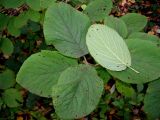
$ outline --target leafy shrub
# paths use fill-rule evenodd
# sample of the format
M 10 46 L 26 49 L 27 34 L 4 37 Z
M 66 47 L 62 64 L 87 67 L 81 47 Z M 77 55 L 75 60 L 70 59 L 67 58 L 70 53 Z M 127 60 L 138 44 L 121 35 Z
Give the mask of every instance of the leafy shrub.
M 63 119 L 77 119 L 88 115 L 96 108 L 104 91 L 104 87 L 111 77 L 116 79 L 115 85 L 113 86 L 111 93 L 114 92 L 114 86 L 115 86 L 118 92 L 127 98 L 133 98 L 137 100 L 133 101 L 130 101 L 132 105 L 136 105 L 143 101 L 144 97 L 144 110 L 150 119 L 155 119 L 160 117 L 160 112 L 154 112 L 160 110 L 159 101 L 159 87 L 158 87 L 160 75 L 160 53 L 159 55 L 160 50 L 158 46 L 159 42 L 159 38 L 155 36 L 144 33 L 143 30 L 147 23 L 147 18 L 144 16 L 137 13 L 129 13 L 119 18 L 109 15 L 112 9 L 113 5 L 111 0 L 96 0 L 92 1 L 74 0 L 69 4 L 62 2 L 57 2 L 54 0 L 44 1 L 46 0 L 19 0 L 9 1 L 1 0 L 1 5 L 7 8 L 15 8 L 27 3 L 28 8 L 17 16 L 8 16 L 4 14 L 0 14 L 0 18 L 4 20 L 0 24 L 0 29 L 2 33 L 5 28 L 11 36 L 17 37 L 26 33 L 26 29 L 32 29 L 35 33 L 43 26 L 43 30 L 45 42 L 48 46 L 54 46 L 54 48 L 44 50 L 40 48 L 39 52 L 33 54 L 25 60 L 17 75 L 16 80 L 20 85 L 32 93 L 43 97 L 52 98 L 55 110 L 58 116 Z M 6 78 L 4 85 L 0 85 L 0 89 L 4 89 L 2 96 L 0 99 L 0 107 L 4 104 L 10 107 L 14 107 L 19 106 L 22 101 L 22 97 L 16 89 L 12 88 L 15 84 L 13 71 L 6 69 L 0 75 L 0 83 L 2 83 Z M 4 36 L 2 36 L 0 40 L 0 51 L 6 55 L 11 55 L 14 50 L 14 45 L 11 40 Z M 113 104 L 121 109 L 123 109 L 125 102 L 116 100 Z M 146 95 L 141 94 L 143 84 L 150 82 L 148 86 Z M 86 5 L 83 9 L 83 11 L 78 10 L 73 7 L 75 4 Z M 137 84 L 138 93 L 137 93 L 131 84 Z M 29 24 L 33 23 L 35 27 L 30 28 Z M 89 63 L 87 58 L 93 59 L 91 63 Z M 99 68 L 96 67 L 98 63 Z

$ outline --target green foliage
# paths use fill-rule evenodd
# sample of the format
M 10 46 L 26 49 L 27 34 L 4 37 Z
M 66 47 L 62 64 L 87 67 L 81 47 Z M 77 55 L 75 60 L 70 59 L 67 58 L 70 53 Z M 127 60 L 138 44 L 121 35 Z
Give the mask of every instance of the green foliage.
M 49 5 L 53 3 L 51 2 L 55 2 L 57 0 L 26 0 L 27 6 L 28 4 L 30 8 L 36 11 L 39 11 L 43 9 L 48 8 Z
M 41 14 L 38 12 L 32 10 L 28 10 L 27 13 L 28 19 L 32 20 L 30 21 L 39 22 L 40 20 Z
M 12 53 L 14 49 L 14 47 L 11 41 L 12 40 L 10 40 L 7 38 L 1 38 L 0 45 L 0 52 L 1 50 L 4 54 L 8 55 L 12 54 Z
M 18 28 L 20 28 L 27 24 L 27 22 L 29 19 L 35 22 L 39 22 L 40 20 L 40 13 L 37 12 L 29 9 L 28 11 L 24 12 L 17 17 L 15 19 L 14 25 Z
M 106 15 L 110 13 L 112 8 L 112 1 L 110 0 L 94 0 L 90 2 L 87 6 L 84 11 L 85 14 L 89 16 L 92 21 L 99 21 L 104 19 Z
M 19 36 L 21 32 L 19 28 L 16 27 L 14 23 L 16 18 L 17 17 L 12 17 L 9 21 L 7 28 L 8 32 L 13 36 L 18 37 Z
M 3 101 L 1 97 L 0 100 L 0 110 L 2 106 L 3 105 Z
M 126 38 L 128 34 L 128 30 L 126 25 L 124 21 L 115 17 L 111 16 L 107 16 L 104 21 L 104 24 L 112 28 L 118 32 L 119 34 L 120 35 L 124 38 Z
M 49 45 L 54 45 L 56 49 L 65 55 L 76 58 L 80 57 L 88 53 L 88 52 L 85 39 L 87 30 L 90 24 L 89 18 L 84 14 L 76 10 L 69 5 L 62 3 L 55 3 L 51 5 L 46 12 L 44 24 L 44 32 L 46 43 Z
M 6 8 L 15 8 L 19 7 L 26 2 L 24 1 L 26 0 L 2 0 L 0 1 L 2 5 Z
M 110 70 L 117 71 L 121 71 L 126 69 L 126 68 L 131 66 L 131 59 L 129 51 L 122 37 L 115 31 L 111 28 L 107 27 L 108 26 L 97 24 L 93 24 L 89 29 L 86 38 L 86 42 L 90 53 L 97 62 L 104 67 Z
M 110 79 L 111 77 L 109 73 L 108 74 L 107 70 L 101 67 L 98 67 L 96 70 L 99 77 L 103 80 L 104 84 L 108 84 L 107 83 Z
M 68 58 L 63 56 L 57 52 L 47 51 L 42 51 L 42 52 L 34 54 L 27 59 L 22 66 L 17 76 L 17 82 L 30 91 L 38 95 L 46 97 L 51 97 L 51 90 L 52 86 L 56 84 L 61 73 L 63 71 L 70 66 L 76 65 L 76 60 Z
M 149 83 L 149 84 L 146 95 L 145 94 L 144 105 L 144 110 L 147 114 L 149 119 L 156 119 L 160 118 L 160 113 L 159 111 L 160 107 L 160 103 L 159 98 L 160 100 L 160 93 L 159 95 L 160 91 L 159 87 L 160 83 L 160 79 L 155 81 L 151 83 Z
M 103 120 L 110 119 L 132 119 L 133 115 L 138 116 L 145 112 L 147 117 L 152 120 L 160 118 L 159 94 L 160 62 L 160 51 L 159 47 L 160 43 L 160 39 L 156 36 L 147 34 L 144 29 L 147 23 L 147 18 L 139 13 L 129 13 L 118 18 L 111 15 L 117 15 L 116 1 L 114 1 L 114 7 L 111 0 L 63 0 L 32 0 L 0 0 L 0 9 L 3 13 L 0 13 L 0 62 L 0 119 L 21 119 L 21 115 L 27 116 L 31 119 L 35 119 L 46 120 L 45 116 L 52 120 L 69 119 L 76 119 L 81 118 Z M 17 74 L 16 82 L 15 81 L 15 74 Z M 52 107 L 54 105 L 54 111 Z M 29 91 L 28 93 L 25 89 Z M 23 102 L 23 107 L 21 106 Z
M 78 65 L 80 66 L 71 67 L 65 70 L 60 76 L 58 80 L 58 83 L 54 86 L 53 87 L 53 101 L 56 111 L 57 114 L 62 118 L 67 119 L 80 118 L 87 115 L 95 109 L 97 104 L 98 104 L 100 98 L 103 90 L 103 81 L 98 77 L 95 69 L 90 66 L 86 65 Z
M 127 97 L 134 97 L 136 95 L 134 90 L 131 85 L 129 85 L 120 81 L 116 81 L 116 87 L 118 91 L 119 92 L 123 95 Z
M 147 18 L 144 16 L 139 14 L 133 13 L 129 13 L 125 15 L 120 18 L 126 23 L 128 30 L 129 34 L 133 32 L 137 32 L 140 31 L 146 26 L 147 22 Z
M 6 89 L 12 87 L 15 83 L 15 76 L 14 72 L 8 69 L 7 69 L 1 73 L 0 74 L 0 89 Z
M 110 71 L 109 72 L 115 77 L 127 83 L 137 83 L 135 84 L 150 82 L 148 81 L 152 81 L 160 77 L 160 71 L 159 73 L 160 63 L 159 61 L 160 57 L 160 53 L 159 55 L 160 50 L 159 47 L 152 42 L 150 41 L 138 39 L 128 39 L 127 42 L 128 47 L 130 51 L 132 60 L 132 64 L 131 67 L 132 67 L 138 71 L 140 72 L 138 73 L 136 73 L 132 70 L 128 68 L 125 70 L 120 72 Z
M 27 24 L 28 19 L 27 12 L 24 12 L 22 13 L 14 19 L 14 25 L 18 28 L 20 28 Z
M 160 40 L 157 36 L 153 35 L 150 35 L 146 33 L 140 32 L 134 32 L 128 36 L 129 39 L 136 38 L 144 40 L 153 41 L 151 42 L 159 43 L 160 41 Z
M 16 107 L 21 105 L 19 104 L 23 102 L 23 100 L 22 95 L 20 93 L 17 89 L 12 88 L 5 90 L 6 91 L 2 94 L 2 98 L 5 104 L 9 107 Z
M 1 19 L 0 24 L 0 31 L 6 28 L 7 24 L 8 24 L 9 18 L 7 15 L 0 13 L 0 21 Z

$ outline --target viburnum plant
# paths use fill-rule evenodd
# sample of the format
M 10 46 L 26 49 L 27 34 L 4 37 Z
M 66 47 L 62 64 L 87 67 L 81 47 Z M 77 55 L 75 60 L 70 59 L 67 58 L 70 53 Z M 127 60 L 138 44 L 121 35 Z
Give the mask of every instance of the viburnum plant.
M 137 13 L 129 13 L 119 18 L 109 15 L 112 9 L 112 0 L 93 0 L 95 1 L 90 1 L 83 5 L 83 10 L 79 11 L 67 3 L 59 2 L 54 2 L 48 6 L 46 11 L 44 12 L 45 16 L 41 22 L 43 26 L 43 30 L 46 44 L 54 46 L 56 50 L 53 51 L 49 50 L 43 50 L 30 56 L 22 65 L 17 75 L 16 81 L 22 86 L 31 92 L 40 96 L 52 98 L 55 110 L 58 116 L 63 119 L 75 119 L 83 117 L 91 113 L 96 107 L 102 95 L 104 86 L 103 80 L 98 76 L 96 67 L 98 65 L 106 69 L 110 75 L 114 77 L 118 81 L 126 82 L 124 84 L 120 82 L 116 82 L 116 88 L 123 94 L 127 93 L 123 89 L 127 83 L 132 84 L 142 84 L 150 82 L 147 91 L 147 93 L 144 99 L 144 111 L 152 118 L 160 118 L 160 112 L 154 112 L 154 108 L 159 109 L 160 107 L 158 103 L 160 97 L 159 92 L 160 72 L 160 50 L 158 46 L 159 42 L 159 37 L 142 32 L 147 23 L 147 18 L 144 16 Z M 29 11 L 34 16 L 29 17 L 30 14 L 26 13 L 27 19 L 37 20 L 39 18 L 37 13 L 31 10 Z M 28 5 L 36 10 L 47 7 L 42 6 L 38 7 L 31 3 L 31 0 L 27 0 Z M 94 59 L 91 64 L 87 60 L 88 56 Z M 128 85 L 129 90 L 133 91 Z M 0 48 L 3 52 L 3 47 Z

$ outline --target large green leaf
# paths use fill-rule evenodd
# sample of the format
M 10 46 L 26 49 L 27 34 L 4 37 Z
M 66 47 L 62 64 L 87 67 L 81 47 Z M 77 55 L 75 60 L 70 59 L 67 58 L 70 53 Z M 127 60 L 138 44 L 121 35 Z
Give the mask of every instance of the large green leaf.
M 87 45 L 90 53 L 97 62 L 104 67 L 111 70 L 117 71 L 121 71 L 126 69 L 126 68 L 131 66 L 131 59 L 129 51 L 125 43 L 122 38 L 116 31 L 109 27 L 104 25 L 96 24 L 94 25 L 92 25 L 89 29 L 86 37 L 87 41 Z
M 144 16 L 140 14 L 134 13 L 129 13 L 121 17 L 121 18 L 126 24 L 128 28 L 128 32 L 130 33 L 140 31 L 146 26 L 147 22 L 147 18 Z
M 148 118 L 151 120 L 155 120 L 159 118 L 160 118 L 160 86 L 159 88 L 160 83 L 160 79 L 158 80 L 157 80 L 153 82 L 150 83 L 148 87 L 147 92 L 145 96 L 144 103 L 144 110 L 147 114 Z
M 92 67 L 88 65 L 78 65 L 80 66 L 71 67 L 67 69 L 61 74 L 59 79 L 57 85 L 53 86 L 53 101 L 56 112 L 61 118 L 67 119 L 80 118 L 87 115 L 95 109 L 97 105 L 102 94 L 103 88 L 103 82 L 97 75 L 96 70 Z
M 104 24 L 112 28 L 118 32 L 123 38 L 126 38 L 128 33 L 127 27 L 123 20 L 120 19 L 112 16 L 107 16 L 105 19 L 104 23 L 106 23 Z
M 17 107 L 21 105 L 19 104 L 23 102 L 23 98 L 21 94 L 17 89 L 11 88 L 6 90 L 5 90 L 3 94 L 2 93 L 2 98 L 5 104 L 9 107 Z
M 10 39 L 6 38 L 2 38 L 1 41 L 0 45 L 0 49 L 4 54 L 8 55 L 12 54 L 12 53 L 14 49 L 14 47 Z
M 6 8 L 16 8 L 20 6 L 25 3 L 25 0 L 1 0 L 2 5 Z
M 17 82 L 25 88 L 29 90 L 29 91 L 38 95 L 46 97 L 50 97 L 51 93 L 52 89 L 51 91 L 52 86 L 56 84 L 60 74 L 63 71 L 70 66 L 72 66 L 76 64 L 77 63 L 76 60 L 68 58 L 63 56 L 57 52 L 49 51 L 42 51 L 42 52 L 34 54 L 27 59 L 23 64 L 18 73 L 17 78 Z
M 8 69 L 7 68 L 4 72 L 0 73 L 0 89 L 6 89 L 14 85 L 15 83 L 15 76 L 14 72 Z
M 158 46 L 157 48 L 157 45 L 150 41 L 138 39 L 128 39 L 127 42 L 128 47 L 130 51 L 132 59 L 132 65 L 131 67 L 135 68 L 140 73 L 135 73 L 135 72 L 129 69 L 127 69 L 123 71 L 119 72 L 109 71 L 114 77 L 116 77 L 121 80 L 128 83 L 135 83 L 139 84 L 140 83 L 144 83 L 155 80 L 156 79 L 160 77 L 160 50 Z
M 106 15 L 107 15 L 111 12 L 112 6 L 112 1 L 110 0 L 93 0 L 95 1 L 91 1 L 87 6 L 84 12 L 84 13 L 88 15 L 92 21 L 98 21 L 104 19 Z
M 134 32 L 127 37 L 130 39 L 134 38 L 132 39 L 136 38 L 150 41 L 157 43 L 157 44 L 160 43 L 160 39 L 156 36 L 154 35 L 150 35 L 146 33 L 140 32 Z
M 86 37 L 87 30 L 90 24 L 89 18 L 84 14 L 76 10 L 69 5 L 68 5 L 64 3 L 55 3 L 51 5 L 46 12 L 44 23 L 44 32 L 46 43 L 49 45 L 54 45 L 56 49 L 60 51 L 63 54 L 68 56 L 77 58 L 82 56 L 88 53 L 88 51 L 86 45 L 86 41 L 85 37 Z

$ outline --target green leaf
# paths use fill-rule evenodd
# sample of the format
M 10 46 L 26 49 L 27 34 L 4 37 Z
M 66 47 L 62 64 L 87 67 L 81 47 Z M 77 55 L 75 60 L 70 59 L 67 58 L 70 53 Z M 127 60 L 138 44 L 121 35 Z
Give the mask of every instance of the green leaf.
M 160 64 L 159 59 L 160 61 L 160 50 L 153 42 L 145 40 L 137 39 L 129 39 L 126 41 L 131 54 L 132 62 L 132 67 L 138 71 L 139 71 L 139 73 L 135 73 L 135 72 L 127 68 L 126 70 L 120 72 L 116 72 L 110 71 L 108 72 L 110 73 L 115 77 L 127 83 L 134 83 L 139 84 L 144 83 L 155 80 L 156 79 L 160 77 L 160 71 L 159 73 Z
M 58 1 L 56 0 L 41 0 L 41 9 L 44 9 L 49 7 L 52 3 Z
M 110 79 L 111 77 L 109 73 L 108 74 L 107 70 L 101 67 L 97 67 L 99 68 L 96 68 L 96 70 L 98 74 L 98 75 L 104 82 L 104 84 L 108 84 L 107 83 Z
M 6 8 L 15 8 L 19 7 L 26 2 L 24 1 L 26 0 L 1 0 L 2 5 Z
M 23 64 L 19 71 L 16 79 L 18 83 L 31 92 L 44 97 L 50 97 L 51 93 L 52 89 L 51 91 L 52 86 L 56 84 L 59 77 L 62 71 L 63 71 L 70 66 L 76 65 L 77 64 L 76 60 L 68 58 L 63 56 L 57 52 L 53 51 L 44 51 L 34 54 L 27 59 Z
M 117 18 L 112 16 L 107 16 L 105 19 L 104 23 L 106 23 L 104 24 L 112 28 L 118 32 L 119 34 L 120 35 L 124 38 L 126 38 L 128 33 L 127 27 L 123 20 Z
M 4 14 L 0 13 L 0 21 L 1 19 L 0 24 L 0 30 L 1 30 L 5 29 L 8 23 L 9 19 L 9 17 Z
M 106 68 L 110 70 L 117 71 L 121 71 L 126 69 L 126 68 L 131 66 L 131 59 L 129 51 L 123 39 L 116 31 L 111 28 L 107 26 L 98 24 L 93 24 L 89 29 L 86 37 L 87 41 L 87 45 L 90 53 L 95 60 L 101 65 Z
M 42 0 L 26 0 L 27 5 L 34 10 L 38 11 L 41 10 L 40 1 Z
M 20 14 L 20 15 L 15 18 L 14 25 L 16 28 L 20 28 L 27 24 L 28 19 L 28 15 L 26 13 L 28 12 L 26 11 Z
M 1 73 L 0 74 L 0 89 L 6 89 L 13 86 L 15 83 L 15 76 L 14 72 L 8 69 L 7 69 Z
M 18 16 L 14 18 L 14 22 L 13 26 L 17 29 L 21 28 L 27 24 L 28 20 L 34 21 L 35 22 L 39 22 L 40 21 L 40 17 L 41 17 L 39 12 L 29 9 L 29 10 L 22 13 Z
M 160 83 L 160 79 L 158 80 L 157 80 L 153 82 L 152 82 L 148 85 L 147 92 L 145 96 L 144 103 L 144 110 L 147 114 L 148 118 L 151 120 L 155 120 L 159 118 L 160 118 L 160 110 L 159 112 L 160 108 L 160 93 L 159 95 L 160 91 L 160 86 L 159 88 Z
M 46 43 L 49 45 L 54 45 L 56 49 L 65 55 L 76 58 L 80 57 L 88 53 L 87 47 L 86 44 L 86 36 L 87 30 L 90 24 L 89 18 L 85 15 L 71 7 L 71 6 L 64 3 L 55 3 L 51 5 L 46 12 L 44 23 L 44 32 Z
M 40 20 L 40 13 L 36 11 L 29 9 L 26 14 L 28 15 L 28 19 L 29 19 L 35 22 L 39 22 Z
M 23 102 L 23 98 L 19 91 L 17 89 L 11 88 L 6 90 L 5 90 L 3 94 L 2 93 L 2 98 L 5 104 L 9 107 L 17 107 L 21 105 L 19 104 Z
M 92 67 L 88 65 L 78 65 L 80 66 L 71 67 L 67 69 L 61 74 L 59 79 L 57 85 L 53 86 L 53 101 L 56 112 L 61 118 L 67 119 L 80 118 L 87 115 L 93 111 L 96 107 L 102 94 L 103 88 L 103 82 L 97 75 L 96 70 Z
M 126 24 L 128 28 L 128 31 L 129 33 L 141 31 L 146 25 L 147 23 L 147 18 L 144 16 L 140 14 L 134 13 L 129 13 L 121 17 L 121 18 Z
M 39 11 L 43 9 L 48 8 L 49 5 L 53 3 L 51 2 L 55 2 L 57 0 L 26 0 L 27 6 L 28 4 L 30 8 L 36 11 Z
M 88 15 L 92 21 L 99 21 L 104 19 L 106 15 L 110 13 L 113 5 L 112 6 L 112 1 L 110 0 L 95 0 L 93 1 L 92 1 L 89 3 L 84 11 L 84 13 Z
M 8 55 L 12 54 L 12 53 L 14 49 L 14 47 L 10 39 L 6 38 L 2 38 L 1 40 L 0 49 L 4 54 Z
M 8 32 L 12 35 L 16 37 L 18 37 L 19 36 L 21 32 L 20 29 L 15 26 L 14 23 L 16 17 L 14 17 L 10 19 L 7 27 Z
M 128 37 L 129 39 L 133 39 L 131 38 L 135 39 L 136 38 L 150 41 L 157 43 L 160 43 L 160 39 L 156 36 L 154 35 L 150 35 L 146 33 L 140 32 L 135 32 L 131 33 Z
M 125 83 L 120 81 L 116 81 L 116 88 L 118 91 L 118 92 L 127 97 L 134 97 L 136 94 L 134 90 L 131 85 Z

